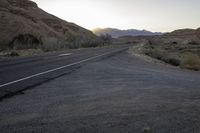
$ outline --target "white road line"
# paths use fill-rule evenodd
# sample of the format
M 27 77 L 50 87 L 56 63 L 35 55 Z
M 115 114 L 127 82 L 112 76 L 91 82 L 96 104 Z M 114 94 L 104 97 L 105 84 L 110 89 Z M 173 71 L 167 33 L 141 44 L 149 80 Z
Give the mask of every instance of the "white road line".
M 123 49 L 119 50 L 118 50 L 110 52 L 105 53 L 97 56 L 88 58 L 84 60 L 79 61 L 74 63 L 63 66 L 53 69 L 52 69 L 39 73 L 33 75 L 23 78 L 13 81 L 0 85 L 0 88 L 11 85 L 16 83 L 30 79 L 36 77 L 46 74 L 52 72 L 62 69 L 75 65 L 85 62 L 90 60 L 95 59 L 99 57 L 101 57 L 108 54 L 118 52 L 116 51 L 120 51 Z
M 68 56 L 72 54 L 73 53 L 65 53 L 67 54 L 62 54 L 58 55 L 59 57 Z

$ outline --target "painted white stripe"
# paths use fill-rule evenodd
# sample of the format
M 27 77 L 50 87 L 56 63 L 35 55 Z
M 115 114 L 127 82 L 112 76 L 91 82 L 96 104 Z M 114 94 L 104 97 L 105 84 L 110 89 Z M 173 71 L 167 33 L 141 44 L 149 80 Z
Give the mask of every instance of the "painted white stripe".
M 59 57 L 68 56 L 72 54 L 73 53 L 65 53 L 67 54 L 62 54 L 58 55 Z
M 108 54 L 114 53 L 118 51 L 120 51 L 123 49 L 119 50 L 118 50 L 110 52 L 105 53 L 97 56 L 88 58 L 74 63 L 63 66 L 53 69 L 52 69 L 39 73 L 33 75 L 23 78 L 13 81 L 0 85 L 0 88 L 11 85 L 16 83 L 30 79 L 36 77 L 49 73 L 62 69 L 75 65 L 85 62 L 91 60 L 104 56 Z

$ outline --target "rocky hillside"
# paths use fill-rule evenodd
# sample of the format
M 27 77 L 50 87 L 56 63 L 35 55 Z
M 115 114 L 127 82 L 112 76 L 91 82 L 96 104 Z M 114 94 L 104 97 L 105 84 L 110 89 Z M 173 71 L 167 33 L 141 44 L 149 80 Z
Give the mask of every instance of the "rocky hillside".
M 0 51 L 4 50 L 15 49 L 41 48 L 49 50 L 54 49 L 58 49 L 68 47 L 74 48 L 83 46 L 84 47 L 93 46 L 97 45 L 98 38 L 91 32 L 73 23 L 70 23 L 60 19 L 46 12 L 39 8 L 38 8 L 37 4 L 31 1 L 27 0 L 0 0 L 0 37 L 1 35 L 0 42 Z
M 196 44 L 200 44 L 200 29 L 179 29 L 181 30 L 176 30 L 172 32 L 165 34 L 164 35 L 150 38 L 149 40 L 154 44 L 160 45 L 167 44 L 179 45 L 179 47 L 186 47 L 186 46 L 188 47 L 195 43 Z
M 145 30 L 137 30 L 135 29 L 123 30 L 112 28 L 103 28 L 105 29 L 99 28 L 97 28 L 91 31 L 94 31 L 92 32 L 99 36 L 102 35 L 108 34 L 112 36 L 114 38 L 116 38 L 124 36 L 149 36 L 156 35 L 160 35 L 163 33 L 157 32 L 152 32 Z

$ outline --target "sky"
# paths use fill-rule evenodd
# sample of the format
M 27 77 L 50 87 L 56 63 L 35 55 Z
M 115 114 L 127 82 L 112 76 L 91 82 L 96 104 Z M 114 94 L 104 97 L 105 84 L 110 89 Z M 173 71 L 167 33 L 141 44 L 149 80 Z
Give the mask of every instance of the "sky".
M 95 28 L 107 28 L 107 27 L 123 29 L 137 29 L 141 30 L 144 29 L 156 32 L 169 32 L 177 29 L 190 28 L 196 29 L 196 28 L 200 27 L 200 0 L 31 0 L 36 2 L 40 8 L 69 22 L 73 22 L 87 29 L 91 30 Z

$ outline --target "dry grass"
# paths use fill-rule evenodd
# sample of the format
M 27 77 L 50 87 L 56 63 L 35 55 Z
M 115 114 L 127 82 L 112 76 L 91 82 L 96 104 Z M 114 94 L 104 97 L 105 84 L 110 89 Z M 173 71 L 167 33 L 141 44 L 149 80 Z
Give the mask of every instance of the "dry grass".
M 0 57 L 10 57 L 23 56 L 34 55 L 43 53 L 44 52 L 40 49 L 27 49 L 25 50 L 16 50 L 8 51 L 0 52 Z
M 53 38 L 47 38 L 44 42 L 42 46 L 42 50 L 46 52 L 53 51 L 62 50 L 60 49 L 65 49 L 67 47 L 67 43 L 63 41 L 58 40 L 60 39 L 55 38 L 51 37 Z
M 179 66 L 181 62 L 179 57 L 178 54 L 174 53 L 170 53 L 164 50 L 165 49 L 158 48 L 160 47 L 154 48 L 150 47 L 145 44 L 141 44 L 143 45 L 139 45 L 130 49 L 129 52 L 129 53 L 133 53 L 133 52 L 145 55 L 151 57 L 156 58 L 154 59 L 160 60 L 164 62 L 175 66 Z
M 152 130 L 150 127 L 145 127 L 145 129 L 144 127 L 142 131 L 145 133 L 149 133 L 153 131 Z
M 153 47 L 147 44 L 142 44 L 144 45 L 139 45 L 135 47 L 129 49 L 129 53 L 137 53 L 142 54 L 147 56 L 152 57 L 155 59 L 157 59 L 169 64 L 176 66 L 181 66 L 179 67 L 184 68 L 192 70 L 199 71 L 200 69 L 200 55 L 196 52 L 183 52 L 176 50 L 167 50 L 162 47 L 158 46 L 153 46 Z
M 162 49 L 156 48 L 148 50 L 145 51 L 146 56 L 147 55 L 150 56 L 159 60 L 161 60 L 165 62 L 175 66 L 179 66 L 181 62 L 179 56 L 178 58 L 178 54 L 174 53 L 170 53 Z
M 196 55 L 198 54 L 190 53 L 185 53 L 182 57 L 181 67 L 189 69 L 198 71 L 199 69 L 200 71 L 200 56 Z

